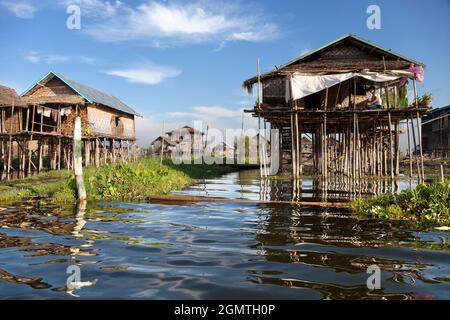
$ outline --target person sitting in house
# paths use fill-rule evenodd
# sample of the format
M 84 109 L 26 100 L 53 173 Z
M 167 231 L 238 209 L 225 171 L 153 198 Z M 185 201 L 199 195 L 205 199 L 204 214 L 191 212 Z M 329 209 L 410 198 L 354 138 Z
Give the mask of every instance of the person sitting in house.
M 382 109 L 382 100 L 380 96 L 376 93 L 376 90 L 374 86 L 370 86 L 367 92 L 368 92 L 369 97 L 368 100 L 366 107 L 368 109 Z

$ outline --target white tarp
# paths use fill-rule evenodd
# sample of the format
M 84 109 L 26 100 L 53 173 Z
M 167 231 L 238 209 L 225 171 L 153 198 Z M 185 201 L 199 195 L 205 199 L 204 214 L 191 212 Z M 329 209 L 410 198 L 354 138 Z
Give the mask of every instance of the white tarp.
M 412 73 L 402 72 L 393 72 L 382 74 L 384 73 L 370 72 L 366 71 L 357 73 L 352 72 L 348 73 L 328 75 L 318 76 L 309 76 L 298 74 L 294 74 L 291 78 L 286 80 L 286 101 L 300 99 L 336 85 L 350 79 L 357 77 L 361 77 L 374 82 L 387 82 L 396 80 L 405 77 L 411 77 Z

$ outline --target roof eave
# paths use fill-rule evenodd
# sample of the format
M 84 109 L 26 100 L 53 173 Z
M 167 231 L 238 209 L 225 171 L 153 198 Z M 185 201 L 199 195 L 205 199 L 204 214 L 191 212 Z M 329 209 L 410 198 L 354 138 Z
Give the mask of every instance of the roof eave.
M 275 69 L 265 73 L 260 76 L 263 77 L 272 73 L 276 73 L 277 71 L 281 71 L 282 69 L 287 67 L 308 57 L 320 51 L 325 49 L 330 46 L 334 45 L 348 38 L 352 38 L 383 51 L 387 52 L 397 57 L 413 64 L 421 66 L 424 68 L 427 66 L 424 63 L 411 59 L 387 48 L 381 46 L 364 39 L 356 35 L 352 34 L 348 34 L 343 36 L 324 45 L 314 50 L 300 56 L 280 66 Z M 245 86 L 250 83 L 254 83 L 255 75 L 243 82 L 244 87 Z

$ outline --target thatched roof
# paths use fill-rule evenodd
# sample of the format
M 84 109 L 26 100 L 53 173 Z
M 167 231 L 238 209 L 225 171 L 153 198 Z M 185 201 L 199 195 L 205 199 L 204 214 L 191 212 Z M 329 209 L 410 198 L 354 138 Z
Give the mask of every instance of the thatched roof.
M 326 74 L 352 72 L 365 69 L 372 71 L 395 70 L 400 70 L 407 69 L 411 64 L 424 67 L 426 66 L 422 63 L 404 56 L 391 50 L 378 45 L 354 35 L 349 34 L 333 41 L 315 50 L 294 59 L 283 65 L 277 67 L 273 70 L 261 75 L 261 80 L 277 77 L 283 77 L 298 72 L 306 74 Z M 258 81 L 258 77 L 255 76 L 244 81 L 243 88 L 250 93 L 253 85 Z M 339 47 L 339 50 L 334 50 Z
M 4 86 L 0 85 L 0 107 L 12 106 L 13 105 L 16 107 L 27 107 L 26 103 L 19 97 L 14 89 Z
M 29 95 L 56 77 L 59 79 L 76 92 L 81 99 L 75 100 L 74 104 L 81 103 L 76 101 L 86 101 L 93 104 L 101 105 L 132 115 L 141 116 L 130 107 L 114 96 L 75 81 L 61 74 L 53 72 L 50 73 L 30 87 L 27 91 L 22 94 L 23 98 Z M 45 103 L 47 99 L 49 103 L 67 103 L 68 99 L 75 99 L 70 97 L 67 95 L 60 95 L 53 97 L 42 97 L 36 98 L 36 102 Z

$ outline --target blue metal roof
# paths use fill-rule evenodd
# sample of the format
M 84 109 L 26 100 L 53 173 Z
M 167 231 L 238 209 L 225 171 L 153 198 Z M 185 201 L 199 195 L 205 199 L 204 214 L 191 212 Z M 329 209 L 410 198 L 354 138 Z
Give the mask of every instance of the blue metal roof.
M 93 88 L 75 81 L 61 74 L 53 72 L 49 72 L 44 78 L 34 84 L 24 92 L 21 96 L 23 96 L 27 93 L 40 82 L 48 77 L 53 75 L 58 78 L 66 84 L 76 92 L 90 103 L 103 105 L 122 112 L 138 116 L 142 116 L 116 97 Z

